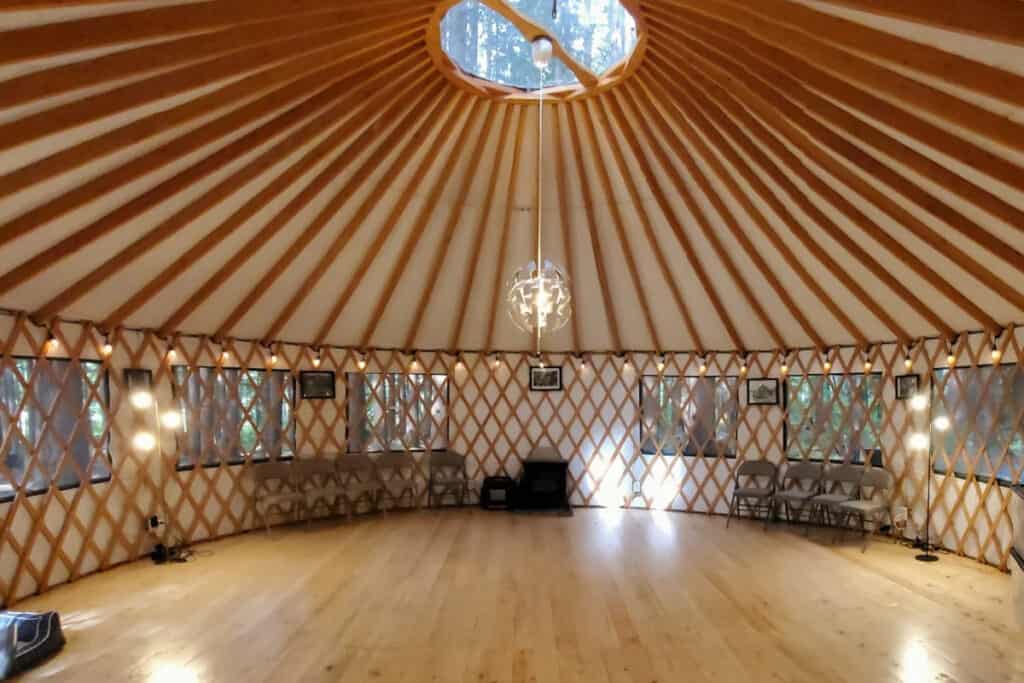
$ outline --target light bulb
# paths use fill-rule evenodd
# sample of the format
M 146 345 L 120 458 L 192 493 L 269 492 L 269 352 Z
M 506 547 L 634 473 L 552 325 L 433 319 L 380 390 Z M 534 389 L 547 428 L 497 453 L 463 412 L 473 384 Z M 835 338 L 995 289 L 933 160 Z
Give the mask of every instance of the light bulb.
M 535 66 L 539 69 L 546 69 L 549 65 L 553 51 L 553 46 L 551 41 L 547 38 L 542 36 L 535 39 L 531 44 L 532 52 L 532 60 Z
M 872 365 L 871 361 L 865 361 L 864 364 L 864 368 L 865 372 L 869 372 L 871 370 L 872 366 Z
M 783 374 L 784 375 L 788 373 L 789 369 L 788 365 L 784 363 L 781 367 L 781 374 Z
M 933 421 L 933 425 L 937 431 L 943 432 L 947 431 L 950 427 L 950 421 L 948 417 L 944 416 L 939 416 Z
M 321 364 L 321 358 L 319 355 L 315 355 L 313 359 L 312 363 L 315 368 L 319 368 Z
M 830 371 L 832 367 L 832 365 L 830 361 L 826 360 L 823 364 L 823 367 L 826 372 Z
M 101 348 L 101 353 L 104 357 L 108 357 L 112 355 L 113 351 L 113 346 L 109 340 L 109 338 L 105 338 L 104 343 Z
M 271 353 L 269 361 L 271 365 L 275 365 L 278 363 L 279 359 L 276 353 Z
M 906 357 L 904 361 L 904 365 L 906 370 L 911 370 L 913 366 L 913 360 L 909 357 L 910 356 Z
M 921 412 L 928 408 L 928 397 L 923 394 L 915 394 L 911 400 L 911 407 L 914 411 Z
M 921 432 L 912 434 L 909 440 L 909 445 L 912 450 L 926 450 L 929 445 L 929 438 L 927 434 Z
M 362 358 L 360 358 L 357 362 L 357 366 L 359 370 L 365 370 L 365 369 L 367 365 L 366 360 Z
M 993 347 L 991 353 L 991 357 L 994 363 L 998 363 L 1001 359 L 1002 353 L 997 347 Z
M 664 361 L 659 361 L 657 364 L 657 368 L 658 372 L 660 372 L 664 371 L 665 365 Z
M 182 422 L 180 413 L 174 410 L 165 411 L 161 416 L 161 423 L 163 427 L 169 430 L 176 430 L 180 428 Z
M 167 363 L 171 363 L 175 361 L 177 357 L 177 352 L 173 347 L 169 347 L 166 354 Z
M 52 333 L 48 337 L 44 345 L 44 354 L 52 354 L 57 352 L 60 348 L 60 343 Z
M 145 410 L 149 408 L 153 405 L 153 396 L 151 392 L 144 390 L 137 390 L 131 393 L 130 399 L 132 406 L 139 410 Z
M 956 356 L 955 354 L 951 352 L 947 357 L 947 364 L 951 367 L 955 366 L 956 364 Z
M 464 364 L 462 360 L 460 359 L 456 361 L 455 366 L 456 369 L 461 370 L 464 368 Z
M 699 373 L 702 375 L 706 374 L 707 370 L 707 365 L 702 363 L 699 368 Z
M 220 357 L 222 363 L 226 363 L 226 362 L 230 361 L 231 355 L 229 351 L 227 350 L 223 350 Z
M 132 441 L 133 447 L 137 450 L 145 452 L 152 451 L 156 445 L 156 438 L 150 431 L 141 431 L 136 433 Z
M 743 376 L 747 373 L 748 369 L 746 365 L 747 364 L 741 365 L 740 372 Z

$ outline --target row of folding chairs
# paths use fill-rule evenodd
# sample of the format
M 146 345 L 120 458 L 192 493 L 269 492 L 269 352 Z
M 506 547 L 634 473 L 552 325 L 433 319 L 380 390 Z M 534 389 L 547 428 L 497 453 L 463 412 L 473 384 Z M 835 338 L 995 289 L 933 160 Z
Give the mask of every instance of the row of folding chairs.
M 417 463 L 411 453 L 395 451 L 372 455 L 361 453 L 257 464 L 251 469 L 255 486 L 254 499 L 256 514 L 269 533 L 269 516 L 274 513 L 310 520 L 317 507 L 324 506 L 331 514 L 344 514 L 350 519 L 360 506 L 375 511 L 387 510 L 385 505 L 415 507 L 420 498 L 419 479 L 416 475 Z M 428 506 L 440 505 L 447 497 L 459 505 L 464 504 L 468 491 L 464 455 L 450 451 L 434 451 L 429 454 L 429 475 L 427 481 Z
M 851 521 L 856 520 L 867 544 L 868 522 L 876 532 L 886 518 L 892 523 L 891 500 L 894 479 L 887 470 L 876 468 L 865 469 L 863 465 L 841 464 L 826 466 L 820 463 L 801 462 L 788 465 L 780 479 L 779 468 L 769 461 L 747 461 L 740 464 L 735 471 L 734 484 L 726 527 L 733 517 L 746 512 L 753 518 L 763 514 L 765 527 L 782 513 L 787 521 L 804 521 L 811 525 L 832 526 L 839 530 L 848 529 Z

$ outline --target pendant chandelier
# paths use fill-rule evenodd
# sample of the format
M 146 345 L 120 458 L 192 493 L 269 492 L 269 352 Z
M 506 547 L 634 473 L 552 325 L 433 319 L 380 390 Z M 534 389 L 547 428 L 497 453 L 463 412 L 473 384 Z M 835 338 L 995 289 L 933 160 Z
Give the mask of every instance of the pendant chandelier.
M 510 317 L 518 328 L 533 335 L 536 343 L 536 353 L 540 355 L 542 335 L 557 331 L 567 324 L 571 316 L 571 296 L 568 277 L 561 267 L 543 258 L 542 249 L 543 145 L 543 98 L 544 76 L 552 55 L 552 42 L 544 37 L 539 37 L 532 42 L 532 60 L 542 74 L 538 94 L 539 109 L 538 118 L 536 259 L 516 270 L 507 284 L 506 302 Z

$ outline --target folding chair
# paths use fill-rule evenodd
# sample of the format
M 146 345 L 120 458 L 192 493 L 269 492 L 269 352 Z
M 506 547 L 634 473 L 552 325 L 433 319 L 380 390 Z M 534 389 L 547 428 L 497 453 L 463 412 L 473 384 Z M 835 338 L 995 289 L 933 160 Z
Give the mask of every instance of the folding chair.
M 304 495 L 303 502 L 307 523 L 311 523 L 313 510 L 321 503 L 325 504 L 329 512 L 339 514 L 343 496 L 343 491 L 335 461 L 319 457 L 313 459 L 301 460 L 296 460 L 293 464 L 295 471 L 298 488 Z
M 781 488 L 776 491 L 774 498 L 777 509 L 780 504 L 785 511 L 786 522 L 800 521 L 805 512 L 809 523 L 811 508 L 809 503 L 812 498 L 821 492 L 821 480 L 824 469 L 823 464 L 808 462 L 792 463 L 787 467 L 782 477 Z
M 858 500 L 846 501 L 839 505 L 839 512 L 845 516 L 840 533 L 844 533 L 849 521 L 850 517 L 855 515 L 859 518 L 860 526 L 864 542 L 862 552 L 866 551 L 868 544 L 866 521 L 870 520 L 874 526 L 874 530 L 878 531 L 885 516 L 889 517 L 890 524 L 892 523 L 891 502 L 891 495 L 894 484 L 892 475 L 888 471 L 878 468 L 872 468 L 864 473 L 860 483 L 860 496 Z
M 270 508 L 274 507 L 281 511 L 281 505 L 285 503 L 293 503 L 292 510 L 297 516 L 304 503 L 305 495 L 298 484 L 294 467 L 291 463 L 274 462 L 257 464 L 252 469 L 252 474 L 255 484 L 254 502 L 256 514 L 261 518 L 268 534 L 270 530 L 268 515 Z
M 408 494 L 410 507 L 415 507 L 417 495 L 415 477 L 416 461 L 409 452 L 390 451 L 379 455 L 375 462 L 376 472 L 380 485 L 378 500 L 385 497 L 389 499 L 393 507 L 397 507 Z M 386 511 L 385 507 L 379 509 Z
M 370 507 L 377 511 L 381 486 L 374 463 L 368 455 L 360 453 L 342 455 L 335 464 L 341 482 L 342 496 L 347 518 L 351 520 L 359 503 L 364 502 Z
M 459 506 L 464 505 L 468 489 L 468 482 L 465 470 L 465 456 L 453 451 L 435 451 L 430 454 L 429 465 L 430 469 L 428 483 L 428 507 L 433 507 L 435 501 L 442 505 L 445 495 L 454 496 Z
M 777 471 L 776 465 L 767 461 L 746 461 L 740 464 L 735 472 L 733 493 L 727 518 L 727 529 L 734 514 L 739 515 L 742 510 L 747 510 L 753 519 L 758 512 L 763 511 L 765 515 L 765 530 L 770 520 L 774 507 L 773 497 L 775 492 Z
M 838 514 L 839 508 L 842 503 L 855 500 L 859 497 L 859 486 L 864 473 L 863 466 L 850 464 L 841 464 L 827 468 L 822 476 L 821 483 L 821 492 L 810 499 L 810 507 L 813 518 L 818 519 L 823 526 L 831 525 L 831 520 L 833 513 Z

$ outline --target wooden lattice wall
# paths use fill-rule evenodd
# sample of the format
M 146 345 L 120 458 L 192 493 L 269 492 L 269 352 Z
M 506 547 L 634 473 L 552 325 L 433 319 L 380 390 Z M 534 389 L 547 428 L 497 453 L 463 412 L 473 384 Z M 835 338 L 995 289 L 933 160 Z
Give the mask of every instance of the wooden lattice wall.
M 319 368 L 338 372 L 336 400 L 296 401 L 293 449 L 301 457 L 335 457 L 346 450 L 346 404 L 344 372 L 358 372 L 361 358 L 369 371 L 449 374 L 448 430 L 451 446 L 469 456 L 469 475 L 476 478 L 503 470 L 514 475 L 534 443 L 554 443 L 570 461 L 571 501 L 578 505 L 619 505 L 721 514 L 725 512 L 733 468 L 744 459 L 767 459 L 783 464 L 785 408 L 747 406 L 743 381 L 739 386 L 738 458 L 643 455 L 640 451 L 639 383 L 643 375 L 657 375 L 659 358 L 652 354 L 588 354 L 582 359 L 552 353 L 545 362 L 563 366 L 564 391 L 548 393 L 528 391 L 529 356 L 513 352 L 498 355 L 418 353 L 412 358 L 396 351 L 371 351 L 364 357 L 354 351 L 323 348 Z M 0 504 L 0 595 L 7 606 L 20 598 L 143 555 L 153 542 L 145 529 L 145 517 L 157 513 L 172 522 L 170 532 L 191 542 L 243 532 L 254 526 L 249 463 L 177 470 L 177 441 L 165 431 L 159 451 L 143 454 L 132 449 L 131 437 L 141 424 L 155 430 L 156 418 L 133 408 L 128 402 L 121 371 L 129 366 L 153 370 L 156 398 L 162 406 L 172 405 L 172 381 L 167 348 L 174 347 L 176 365 L 266 369 L 270 350 L 249 343 L 193 338 L 162 339 L 150 333 L 120 330 L 110 336 L 113 354 L 103 355 L 104 334 L 89 324 L 58 323 L 50 331 L 37 327 L 22 315 L 0 315 L 0 368 L 8 369 L 18 355 L 102 361 L 110 371 L 107 419 L 112 459 L 110 480 L 30 495 L 18 490 L 11 502 Z M 928 415 L 911 412 L 905 402 L 896 400 L 894 377 L 904 373 L 905 348 L 885 343 L 868 349 L 844 349 L 830 353 L 831 373 L 863 373 L 866 358 L 883 377 L 881 448 L 897 483 L 895 505 L 908 507 L 912 535 L 925 521 L 926 460 L 906 446 L 910 433 L 928 429 Z M 950 550 L 1005 569 L 1012 539 L 1008 490 L 994 482 L 935 475 L 932 482 L 932 535 Z M 711 354 L 706 357 L 707 376 L 739 376 L 746 360 L 748 377 L 779 377 L 783 361 L 795 375 L 822 373 L 823 354 L 811 350 L 789 353 Z M 946 367 L 947 342 L 933 339 L 912 351 L 913 367 L 927 392 L 932 368 Z M 965 333 L 955 342 L 959 367 L 990 364 L 991 336 Z M 281 345 L 275 369 L 312 370 L 315 354 L 309 347 Z M 667 354 L 664 374 L 698 376 L 702 359 L 692 354 Z M 1004 363 L 1021 363 L 1024 330 L 1017 328 L 999 337 Z M 427 471 L 423 455 L 418 453 L 416 475 L 425 483 Z M 5 433 L 0 451 L 5 455 L 16 434 Z M 60 346 L 46 347 L 49 332 Z M 40 361 L 36 372 L 47 372 L 47 362 Z M 11 478 L 0 456 L 0 472 Z

